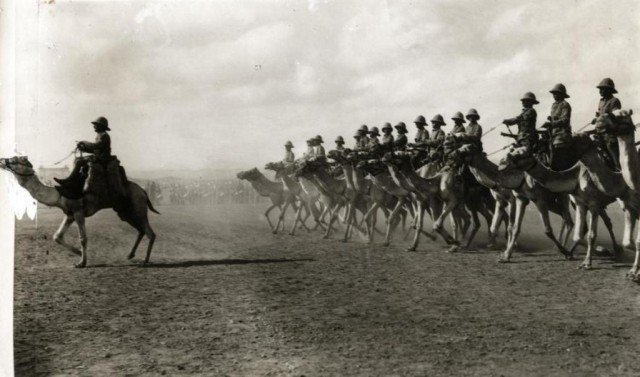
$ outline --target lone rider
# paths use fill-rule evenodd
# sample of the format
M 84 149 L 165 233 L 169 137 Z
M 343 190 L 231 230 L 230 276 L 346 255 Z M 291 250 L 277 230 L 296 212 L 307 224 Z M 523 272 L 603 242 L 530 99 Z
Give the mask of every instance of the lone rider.
M 54 178 L 57 183 L 64 186 L 78 182 L 87 171 L 89 161 L 100 163 L 104 166 L 108 163 L 111 157 L 111 142 L 109 134 L 106 132 L 110 130 L 107 118 L 101 116 L 92 122 L 96 136 L 95 142 L 81 141 L 77 143 L 77 149 L 83 152 L 92 154 L 92 156 L 77 158 L 73 169 L 67 178 L 62 179 Z
M 621 104 L 620 100 L 612 95 L 617 93 L 613 80 L 609 78 L 604 78 L 597 87 L 599 90 L 601 96 L 595 118 L 590 123 L 595 124 L 598 117 L 604 114 L 612 113 L 615 110 L 621 109 Z M 598 136 L 604 144 L 611 160 L 612 165 L 615 169 L 620 170 L 619 157 L 619 148 L 617 138 L 613 135 L 607 133 L 603 133 Z
M 293 163 L 295 160 L 295 156 L 292 150 L 294 147 L 291 141 L 287 141 L 284 146 L 285 146 L 286 152 L 285 150 L 285 155 L 283 161 L 286 164 Z
M 570 120 L 571 118 L 571 106 L 565 99 L 570 97 L 567 93 L 565 86 L 561 83 L 554 86 L 550 91 L 553 95 L 555 102 L 552 104 L 551 111 L 547 121 L 541 127 L 549 129 L 551 135 L 550 166 L 552 170 L 564 170 L 570 168 L 576 161 L 571 146 L 572 141 Z
M 539 103 L 532 92 L 527 92 L 522 96 L 521 101 L 523 108 L 520 114 L 516 117 L 503 120 L 503 124 L 508 126 L 518 124 L 518 133 L 515 138 L 518 145 L 523 147 L 532 152 L 536 146 L 538 139 L 538 135 L 536 131 L 536 126 L 537 114 L 533 106 L 534 105 Z

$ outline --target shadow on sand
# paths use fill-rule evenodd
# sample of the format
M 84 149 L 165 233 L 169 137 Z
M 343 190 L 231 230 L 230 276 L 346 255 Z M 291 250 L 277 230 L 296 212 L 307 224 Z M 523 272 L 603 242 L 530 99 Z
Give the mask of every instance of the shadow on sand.
M 86 268 L 102 268 L 125 267 L 161 268 L 182 268 L 198 266 L 223 265 L 263 264 L 296 262 L 311 262 L 316 260 L 308 258 L 296 259 L 278 258 L 276 259 L 226 259 L 204 260 L 193 260 L 169 262 L 151 262 L 147 264 L 138 263 L 134 263 L 126 265 L 121 265 L 99 264 L 88 266 Z

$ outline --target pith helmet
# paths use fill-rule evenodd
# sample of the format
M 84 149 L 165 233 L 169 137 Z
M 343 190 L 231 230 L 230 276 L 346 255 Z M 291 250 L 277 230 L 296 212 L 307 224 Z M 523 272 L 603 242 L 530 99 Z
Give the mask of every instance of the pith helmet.
M 376 126 L 372 127 L 370 131 L 369 132 L 370 135 L 380 136 L 378 127 L 374 127 Z
M 341 136 L 337 136 L 335 140 L 336 143 L 345 143 L 343 137 Z
M 291 141 L 287 141 L 285 144 L 285 147 L 289 147 L 293 148 L 294 146 Z
M 420 115 L 415 119 L 414 123 L 417 124 L 426 124 L 426 121 L 424 116 Z
M 597 87 L 598 88 L 608 88 L 610 89 L 612 93 L 617 93 L 617 90 L 615 89 L 615 85 L 612 79 L 610 78 L 604 78 Z
M 467 112 L 466 116 L 468 120 L 469 119 L 472 117 L 476 117 L 477 121 L 478 119 L 479 121 L 480 117 L 476 109 L 472 108 Z
M 322 135 L 318 135 L 314 138 L 317 142 L 322 143 L 324 142 L 321 136 Z
M 91 122 L 92 124 L 96 125 L 101 126 L 106 130 L 110 131 L 111 130 L 108 125 L 108 121 L 105 117 L 101 116 L 102 117 L 98 117 L 95 121 Z
M 366 124 L 362 124 L 364 125 L 360 126 L 359 131 L 366 132 L 368 132 L 368 126 Z
M 405 133 L 408 133 L 406 126 L 407 125 L 403 122 L 399 122 L 398 124 L 394 126 L 399 132 L 401 131 Z
M 463 122 L 461 123 L 466 123 L 465 119 L 464 121 L 464 117 L 462 113 L 463 112 L 456 112 L 452 118 L 450 119 L 455 120 L 459 120 Z
M 443 115 L 437 114 L 431 120 L 432 124 L 435 124 L 446 125 L 442 116 Z
M 565 99 L 566 98 L 570 98 L 570 97 L 567 93 L 565 86 L 561 83 L 557 84 L 550 90 L 550 93 L 559 93 L 563 95 Z
M 526 92 L 521 99 L 521 101 L 529 101 L 533 103 L 534 104 L 539 104 L 539 102 L 536 98 L 535 94 L 534 94 L 531 92 Z
M 308 139 L 306 140 L 307 144 L 311 144 L 310 145 L 314 143 L 315 141 L 315 139 L 313 138 Z
M 362 134 L 359 130 L 357 131 L 356 131 L 354 135 L 352 136 L 357 139 L 361 137 L 362 135 Z
M 385 130 L 392 130 L 392 127 L 390 123 L 388 122 L 386 123 L 385 123 L 381 129 L 384 131 Z

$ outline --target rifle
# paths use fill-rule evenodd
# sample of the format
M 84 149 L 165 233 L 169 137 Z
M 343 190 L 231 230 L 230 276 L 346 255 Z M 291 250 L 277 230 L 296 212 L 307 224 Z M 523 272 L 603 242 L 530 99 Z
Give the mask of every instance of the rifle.
M 501 136 L 505 137 L 509 137 L 515 139 L 517 139 L 517 135 L 515 135 L 512 133 L 506 134 L 508 133 L 500 132 Z
M 493 126 L 495 127 L 492 127 L 481 135 L 482 136 L 484 136 L 490 133 L 496 129 L 497 129 L 498 126 Z

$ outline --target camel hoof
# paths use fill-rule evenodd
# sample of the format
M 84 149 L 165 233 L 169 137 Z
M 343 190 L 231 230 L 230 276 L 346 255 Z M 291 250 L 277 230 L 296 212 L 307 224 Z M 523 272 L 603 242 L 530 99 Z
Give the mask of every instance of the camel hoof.
M 321 238 L 325 239 L 329 239 L 329 236 L 327 235 L 325 235 Z
M 489 242 L 491 243 L 487 243 L 486 248 L 490 250 L 496 248 L 496 243 L 494 242 Z
M 458 251 L 459 247 L 460 246 L 455 245 L 453 246 L 452 246 L 446 250 L 446 253 L 453 253 L 457 251 Z
M 55 242 L 59 244 L 63 244 L 64 240 L 64 238 L 60 236 L 55 236 L 54 234 L 54 238 L 53 238 Z
M 498 263 L 510 263 L 510 259 L 503 256 L 502 256 L 498 258 Z
M 577 269 L 582 270 L 588 270 L 592 269 L 592 265 L 590 263 L 584 262 L 583 263 L 579 265 Z
M 407 250 L 408 252 L 412 252 L 416 251 L 416 247 L 412 246 L 410 247 L 408 247 Z
M 631 270 L 627 272 L 626 276 L 631 279 L 634 280 L 637 275 L 637 269 L 633 268 Z
M 135 253 L 131 253 L 127 255 L 127 259 L 130 260 L 134 258 L 135 257 Z
M 86 262 L 84 261 L 80 261 L 82 262 L 79 262 L 75 264 L 74 263 L 74 268 L 84 268 L 86 266 Z
M 623 254 L 624 253 L 624 249 L 623 247 L 619 245 L 615 245 L 614 248 L 614 254 L 615 256 L 619 256 Z

